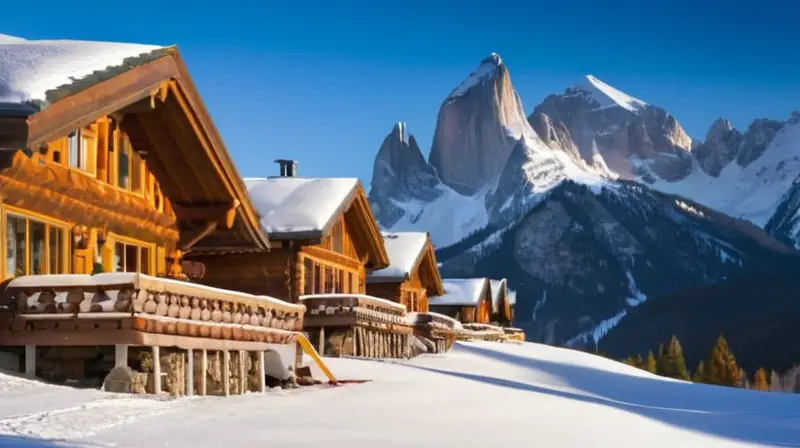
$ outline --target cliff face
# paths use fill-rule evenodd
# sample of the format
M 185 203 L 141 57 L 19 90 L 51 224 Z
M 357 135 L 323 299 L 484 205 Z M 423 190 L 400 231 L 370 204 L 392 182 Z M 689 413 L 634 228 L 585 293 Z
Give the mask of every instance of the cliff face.
M 473 194 L 495 178 L 501 172 L 518 141 L 525 132 L 530 133 L 520 99 L 513 87 L 508 70 L 498 55 L 493 54 L 483 60 L 477 69 L 457 88 L 445 100 L 439 112 L 430 158 L 431 165 L 435 168 L 444 183 L 461 194 Z

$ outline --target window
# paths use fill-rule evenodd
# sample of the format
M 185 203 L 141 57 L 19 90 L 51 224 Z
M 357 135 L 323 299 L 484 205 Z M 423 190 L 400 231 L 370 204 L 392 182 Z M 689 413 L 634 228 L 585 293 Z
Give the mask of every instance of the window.
M 20 216 L 10 214 L 6 216 L 6 276 L 13 277 L 27 275 L 61 274 L 66 272 L 66 267 L 64 262 L 65 250 L 65 229 L 57 226 Z
M 138 152 L 134 150 L 128 138 L 123 133 L 118 133 L 121 139 L 118 152 L 117 177 L 117 186 L 123 189 L 139 193 L 143 192 L 143 180 L 142 182 L 143 167 L 142 160 Z
M 304 258 L 303 267 L 304 265 L 304 294 L 308 295 L 314 293 L 314 270 L 313 261 L 309 258 Z
M 117 241 L 114 246 L 114 272 L 138 272 L 147 274 L 151 274 L 150 257 L 150 252 L 149 248 Z
M 334 280 L 333 269 L 329 266 L 325 266 L 325 293 L 327 294 L 334 293 L 334 287 L 335 289 Z
M 94 131 L 90 129 L 83 129 L 70 133 L 67 138 L 67 160 L 70 167 L 75 168 L 89 172 L 93 172 L 90 166 L 90 164 L 96 151 L 97 140 Z

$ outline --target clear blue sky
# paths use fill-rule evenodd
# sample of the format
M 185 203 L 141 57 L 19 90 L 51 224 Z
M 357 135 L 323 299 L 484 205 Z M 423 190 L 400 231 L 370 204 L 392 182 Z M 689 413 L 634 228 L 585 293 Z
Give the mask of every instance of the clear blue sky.
M 274 158 L 296 158 L 300 176 L 358 176 L 368 184 L 376 149 L 397 120 L 406 121 L 426 155 L 430 148 L 438 109 L 445 96 L 490 52 L 499 52 L 507 65 L 528 113 L 548 94 L 559 92 L 587 72 L 626 92 L 671 111 L 693 137 L 702 138 L 714 118 L 725 116 L 744 129 L 754 117 L 785 118 L 800 107 L 800 42 L 798 36 L 800 9 L 796 1 L 612 1 L 402 1 L 236 1 L 195 2 L 139 0 L 133 1 L 11 2 L 3 6 L 3 33 L 34 39 L 57 38 L 118 41 L 155 44 L 177 44 L 201 93 L 243 176 L 251 177 L 277 174 Z

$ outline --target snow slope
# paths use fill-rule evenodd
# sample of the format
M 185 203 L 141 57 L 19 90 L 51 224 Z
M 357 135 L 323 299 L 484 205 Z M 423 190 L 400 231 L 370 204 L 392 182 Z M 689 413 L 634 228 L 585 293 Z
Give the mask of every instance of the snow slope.
M 22 436 L 66 440 L 73 446 L 132 446 L 165 447 L 269 446 L 318 447 L 321 441 L 333 447 L 420 447 L 551 446 L 700 446 L 705 447 L 779 445 L 795 445 L 800 438 L 800 426 L 796 425 L 800 404 L 796 396 L 722 388 L 663 379 L 613 361 L 574 351 L 535 344 L 510 345 L 487 343 L 458 343 L 454 352 L 443 356 L 423 356 L 410 361 L 386 362 L 339 359 L 327 360 L 339 378 L 369 378 L 373 382 L 335 387 L 319 387 L 222 398 L 157 399 L 72 390 L 0 376 L 0 445 L 16 444 Z M 57 446 L 47 441 L 37 446 Z
M 586 75 L 576 84 L 572 88 L 576 94 L 581 94 L 598 103 L 599 105 L 598 109 L 603 109 L 611 107 L 621 107 L 635 113 L 648 104 L 643 101 L 629 95 L 615 88 L 591 75 Z

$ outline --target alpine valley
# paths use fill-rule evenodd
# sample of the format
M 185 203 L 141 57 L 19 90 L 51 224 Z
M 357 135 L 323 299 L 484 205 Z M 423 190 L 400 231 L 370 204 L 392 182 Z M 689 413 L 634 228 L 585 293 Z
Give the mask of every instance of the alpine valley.
M 796 249 L 800 247 L 800 186 L 795 183 L 800 173 L 800 113 L 795 113 L 785 121 L 756 119 L 745 132 L 735 129 L 725 118 L 713 122 L 703 142 L 691 138 L 669 112 L 624 93 L 588 74 L 559 95 L 550 95 L 527 116 L 507 68 L 498 54 L 491 54 L 445 99 L 440 108 L 429 158 L 425 158 L 417 142 L 404 123 L 398 123 L 384 140 L 375 159 L 369 198 L 381 227 L 391 231 L 429 231 L 435 243 L 443 277 L 508 277 L 510 287 L 517 291 L 516 325 L 525 329 L 529 340 L 580 347 L 593 346 L 631 310 L 649 299 L 724 281 L 742 274 L 797 262 Z

